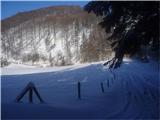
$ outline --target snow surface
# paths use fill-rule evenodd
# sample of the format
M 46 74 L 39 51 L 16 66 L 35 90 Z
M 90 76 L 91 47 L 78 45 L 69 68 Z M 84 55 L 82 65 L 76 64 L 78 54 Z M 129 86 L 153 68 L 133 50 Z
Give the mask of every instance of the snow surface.
M 17 65 L 13 64 L 7 67 L 2 68 L 1 83 L 2 87 L 1 91 L 2 99 L 2 119 L 6 118 L 11 119 L 11 118 L 20 119 L 28 119 L 30 118 L 34 119 L 69 118 L 67 119 L 75 118 L 116 119 L 130 119 L 128 118 L 137 119 L 159 119 L 159 86 L 160 84 L 158 63 L 151 60 L 149 63 L 142 63 L 136 60 L 125 60 L 121 67 L 113 71 L 103 67 L 102 62 L 82 64 L 72 66 L 56 67 L 45 67 L 47 68 L 40 67 L 21 65 Z M 34 94 L 34 101 L 32 104 L 28 102 L 28 94 L 24 96 L 21 103 L 17 103 L 14 101 L 16 97 L 24 88 L 31 80 L 35 85 L 45 103 L 41 104 L 38 100 Z M 80 81 L 81 85 L 81 100 L 78 99 L 77 94 L 77 82 Z M 101 82 L 103 82 L 104 88 L 105 93 L 102 93 L 100 85 Z

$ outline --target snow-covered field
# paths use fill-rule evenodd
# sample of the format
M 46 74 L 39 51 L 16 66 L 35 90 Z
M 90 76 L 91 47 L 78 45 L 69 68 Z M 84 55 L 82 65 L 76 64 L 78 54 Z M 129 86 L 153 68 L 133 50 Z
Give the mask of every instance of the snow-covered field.
M 121 67 L 113 71 L 111 71 L 101 65 L 102 62 L 96 63 L 81 64 L 72 66 L 58 67 L 50 67 L 46 68 L 33 66 L 20 65 L 12 64 L 8 67 L 2 68 L 1 79 L 1 92 L 2 119 L 8 118 L 9 119 L 15 118 L 16 119 L 27 119 L 31 118 L 33 119 L 66 118 L 70 119 L 72 118 L 76 119 L 77 118 L 114 119 L 127 119 L 131 118 L 134 119 L 138 118 L 143 119 L 147 118 L 152 119 L 159 119 L 159 91 L 160 82 L 159 75 L 159 66 L 157 62 L 151 61 L 147 64 L 148 63 L 142 63 L 136 60 L 125 60 Z M 21 103 L 17 103 L 14 101 L 16 97 L 31 80 L 35 85 L 45 103 L 41 104 L 38 100 L 34 94 L 34 100 L 32 104 L 28 102 L 28 94 L 24 96 Z M 81 100 L 78 99 L 77 94 L 77 82 L 80 81 L 81 85 Z M 103 82 L 104 88 L 104 93 L 102 93 L 101 88 L 101 82 Z

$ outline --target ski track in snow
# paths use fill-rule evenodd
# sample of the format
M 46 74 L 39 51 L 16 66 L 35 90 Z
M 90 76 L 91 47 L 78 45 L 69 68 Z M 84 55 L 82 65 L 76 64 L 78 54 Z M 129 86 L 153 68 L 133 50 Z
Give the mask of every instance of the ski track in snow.
M 2 118 L 34 118 L 32 119 L 40 118 L 44 119 L 55 118 L 85 118 L 116 119 L 159 119 L 159 79 L 159 74 L 158 63 L 151 61 L 147 64 L 145 63 L 141 63 L 135 60 L 131 61 L 125 61 L 119 69 L 113 70 L 103 69 L 101 62 L 97 63 L 87 64 L 81 64 L 72 66 L 58 67 L 42 68 L 33 66 L 17 65 L 12 65 L 2 69 L 1 77 L 2 107 Z M 34 83 L 41 95 L 45 102 L 44 104 L 40 104 L 36 97 L 34 95 L 34 103 L 29 105 L 27 95 L 22 99 L 23 103 L 15 103 L 14 101 L 16 97 L 22 90 L 31 80 Z M 82 99 L 78 101 L 77 94 L 77 83 L 79 80 L 81 83 L 81 94 Z M 100 83 L 103 82 L 104 88 L 104 93 L 101 92 Z

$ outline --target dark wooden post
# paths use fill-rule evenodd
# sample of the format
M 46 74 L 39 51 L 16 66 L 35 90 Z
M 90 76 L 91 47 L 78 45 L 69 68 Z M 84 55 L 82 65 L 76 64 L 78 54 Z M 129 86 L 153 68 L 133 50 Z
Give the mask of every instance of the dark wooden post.
M 22 91 L 16 98 L 15 102 L 16 100 L 16 102 L 20 102 L 20 101 L 30 88 L 29 87 L 29 83 Z
M 103 82 L 101 82 L 101 89 L 102 93 L 104 93 L 104 89 Z
M 35 86 L 31 81 L 22 91 L 17 97 L 16 100 L 16 102 L 20 102 L 20 101 L 27 92 L 29 92 L 29 97 L 28 95 L 29 99 L 28 97 L 30 103 L 34 102 L 33 101 L 33 93 L 34 91 L 41 103 L 45 103 L 44 102 L 42 99 Z
M 77 86 L 78 90 L 78 99 L 81 99 L 81 85 L 79 81 L 78 82 Z
M 33 92 L 31 88 L 29 91 L 29 102 L 32 103 L 33 102 L 33 98 L 32 95 L 33 97 Z
M 36 88 L 34 86 L 33 91 L 34 89 L 35 93 L 39 99 L 41 103 L 45 103 L 44 102 L 41 97 Z

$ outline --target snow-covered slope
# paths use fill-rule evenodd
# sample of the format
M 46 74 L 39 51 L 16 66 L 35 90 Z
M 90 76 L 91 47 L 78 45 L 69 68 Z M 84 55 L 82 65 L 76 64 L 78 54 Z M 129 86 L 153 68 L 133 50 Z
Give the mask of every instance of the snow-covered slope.
M 82 60 L 81 54 L 81 50 L 82 45 L 89 37 L 94 28 L 92 27 L 97 25 L 98 19 L 95 14 L 90 14 L 84 11 L 80 7 L 66 6 L 61 7 L 57 7 L 45 8 L 48 10 L 42 9 L 32 11 L 25 13 L 18 14 L 7 19 L 2 21 L 2 36 L 1 40 L 2 44 L 2 57 L 6 58 L 11 62 L 17 62 L 26 63 L 30 65 L 34 64 L 39 66 L 43 64 L 46 66 L 67 65 L 70 64 L 78 63 Z
M 159 87 L 160 83 L 158 63 L 154 61 L 150 60 L 150 63 L 142 63 L 138 61 L 134 60 L 125 60 L 121 67 L 115 70 L 109 70 L 101 65 L 102 62 L 96 63 L 73 65 L 75 66 L 59 67 L 52 67 L 46 68 L 22 66 L 20 65 L 13 65 L 2 69 L 1 83 L 2 91 L 2 118 L 14 118 L 19 119 L 26 118 L 24 119 L 31 118 L 43 119 L 52 118 L 69 118 L 67 119 L 76 118 L 119 119 L 159 119 Z M 29 105 L 28 101 L 28 94 L 22 99 L 23 103 L 18 103 L 14 102 L 16 97 L 23 89 L 27 84 L 32 81 L 34 83 L 42 97 L 45 102 L 44 105 L 40 103 L 34 95 L 34 103 Z M 77 97 L 77 82 L 80 81 L 81 85 L 81 101 Z M 102 93 L 100 85 L 103 81 L 104 89 L 104 93 Z

